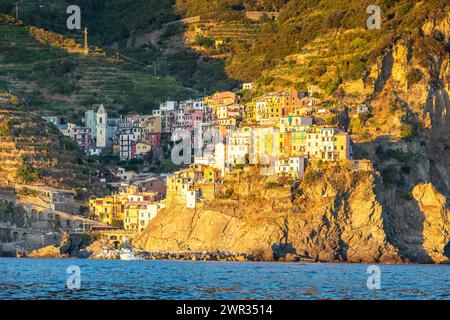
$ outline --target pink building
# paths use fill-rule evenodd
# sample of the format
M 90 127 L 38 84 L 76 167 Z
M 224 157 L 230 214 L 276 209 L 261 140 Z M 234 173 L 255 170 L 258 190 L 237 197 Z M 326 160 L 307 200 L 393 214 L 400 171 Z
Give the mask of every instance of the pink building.
M 152 148 L 153 149 L 160 149 L 162 146 L 162 138 L 163 134 L 161 133 L 149 133 L 148 136 L 147 142 Z
M 203 110 L 193 110 L 190 115 L 191 119 L 190 121 L 191 123 L 191 127 L 195 128 L 196 126 L 197 128 L 200 124 L 204 122 L 205 115 Z
M 91 146 L 92 140 L 90 128 L 77 126 L 73 129 L 75 142 L 79 145 L 82 150 L 87 153 L 89 149 Z
M 124 116 L 124 123 L 127 127 L 128 126 L 138 125 L 139 122 L 141 118 L 142 117 L 138 114 L 132 114 Z
M 132 182 L 132 185 L 138 187 L 141 192 L 154 192 L 158 194 L 158 195 L 157 199 L 152 199 L 152 201 L 157 201 L 165 198 L 166 194 L 166 185 L 165 181 L 157 176 L 151 176 L 149 177 L 143 178 L 136 180 Z

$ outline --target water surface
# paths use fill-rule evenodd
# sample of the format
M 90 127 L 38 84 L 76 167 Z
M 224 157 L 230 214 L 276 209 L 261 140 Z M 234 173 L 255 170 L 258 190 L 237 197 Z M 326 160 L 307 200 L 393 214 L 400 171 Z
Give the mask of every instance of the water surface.
M 236 299 L 450 299 L 450 265 L 379 265 L 381 272 L 381 290 L 371 290 L 367 289 L 367 264 L 337 264 L 224 262 L 168 261 L 135 261 L 60 259 L 16 259 L 0 258 L 0 299 Z M 69 276 L 67 268 L 73 265 L 79 266 L 81 273 L 80 290 L 69 290 L 66 283 Z

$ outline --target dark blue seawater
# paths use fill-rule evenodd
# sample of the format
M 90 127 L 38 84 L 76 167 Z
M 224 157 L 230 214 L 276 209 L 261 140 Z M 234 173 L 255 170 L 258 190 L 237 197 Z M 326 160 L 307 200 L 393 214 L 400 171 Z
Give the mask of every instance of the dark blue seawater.
M 0 258 L 0 299 L 450 299 L 450 266 L 440 265 L 378 265 L 381 269 L 381 290 L 371 290 L 367 289 L 367 264 L 315 264 L 293 263 L 251 263 L 176 261 L 128 261 L 106 260 L 50 259 L 14 259 Z M 79 266 L 81 271 L 80 290 L 69 290 L 66 286 L 67 279 L 70 275 L 65 272 L 70 265 Z

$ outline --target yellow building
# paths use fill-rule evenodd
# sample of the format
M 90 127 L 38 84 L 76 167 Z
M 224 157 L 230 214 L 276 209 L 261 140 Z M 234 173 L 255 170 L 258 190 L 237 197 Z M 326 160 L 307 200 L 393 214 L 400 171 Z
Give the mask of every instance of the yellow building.
M 167 177 L 167 191 L 166 202 L 168 206 L 175 204 L 186 206 L 188 208 L 195 208 L 200 192 L 195 187 L 195 180 L 185 176 L 186 172 L 175 172 L 172 176 Z
M 298 105 L 299 97 L 297 90 L 293 89 L 283 91 L 270 93 L 263 96 L 254 100 L 255 106 L 256 104 L 255 117 L 256 121 L 266 118 L 280 118 L 288 115 L 288 113 L 292 113 L 291 109 L 297 105 Z
M 218 182 L 221 177 L 221 172 L 219 169 L 208 166 L 205 166 L 203 169 L 203 181 L 209 183 L 213 183 Z
M 133 155 L 140 157 L 144 156 L 150 152 L 151 150 L 151 145 L 142 142 L 138 142 L 134 147 L 135 147 L 135 154 Z
M 141 210 L 143 205 L 142 202 L 136 201 L 132 202 L 128 202 L 126 203 L 124 219 L 124 229 L 127 230 L 138 230 L 139 226 L 139 218 Z
M 126 203 L 125 208 L 124 230 L 130 230 L 142 232 L 150 221 L 155 217 L 160 209 L 164 207 L 164 202 L 140 201 L 131 201 Z
M 248 103 L 244 106 L 243 119 L 247 124 L 250 124 L 255 123 L 256 119 L 256 105 L 255 101 L 253 101 Z
M 89 203 L 90 215 L 97 220 L 114 227 L 121 227 L 125 226 L 125 214 L 127 203 L 133 202 L 146 201 L 155 202 L 157 199 L 157 193 L 153 192 L 139 192 L 135 186 L 130 186 L 127 190 L 107 197 L 94 199 L 90 200 Z M 128 223 L 134 223 L 134 219 L 133 222 Z
M 351 151 L 350 138 L 348 133 L 346 132 L 340 132 L 334 136 L 334 147 L 335 156 L 338 160 L 342 160 L 351 159 L 352 155 L 351 156 Z
M 160 116 L 145 116 L 140 120 L 139 127 L 142 128 L 143 136 L 143 137 L 146 141 L 148 139 L 150 134 L 163 132 L 162 131 L 162 121 Z
M 119 227 L 123 226 L 124 214 L 124 206 L 128 200 L 119 196 L 112 196 L 108 197 L 95 199 L 89 201 L 90 214 L 97 220 L 105 223 L 110 226 Z
M 305 152 L 310 157 L 330 161 L 346 160 L 351 158 L 351 150 L 349 134 L 333 127 L 320 127 L 314 126 L 309 129 L 306 138 L 306 143 Z

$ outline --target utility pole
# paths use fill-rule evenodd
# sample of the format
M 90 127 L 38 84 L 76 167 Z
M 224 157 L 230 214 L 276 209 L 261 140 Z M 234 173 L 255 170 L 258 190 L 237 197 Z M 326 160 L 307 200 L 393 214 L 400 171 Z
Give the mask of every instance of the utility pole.
M 86 26 L 84 29 L 84 52 L 86 56 L 89 52 L 88 45 L 88 30 Z
M 119 60 L 119 52 L 116 52 L 116 61 L 118 64 Z
M 17 2 L 16 5 L 16 20 L 19 20 L 19 2 Z
M 146 68 L 148 70 L 150 70 L 151 67 L 153 70 L 154 76 L 156 79 L 157 75 L 157 70 L 155 66 L 154 65 L 154 64 L 150 65 L 147 65 Z

